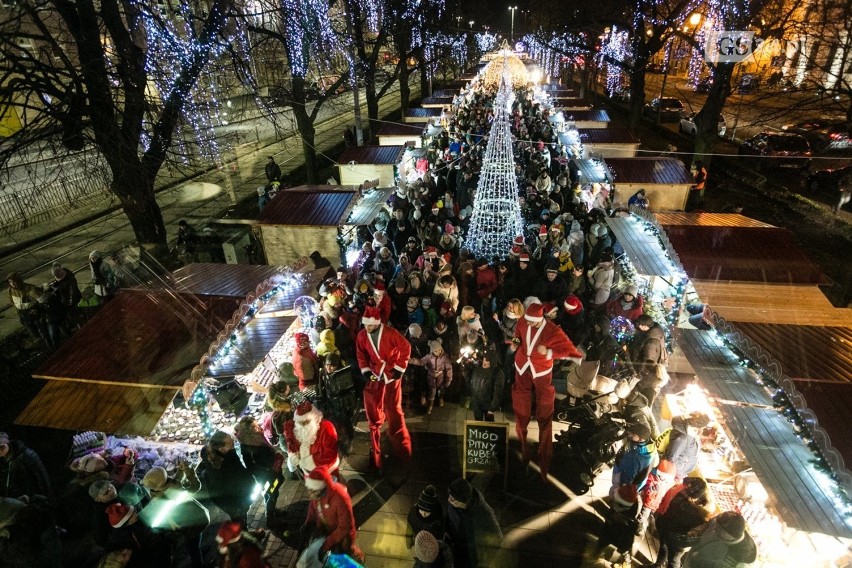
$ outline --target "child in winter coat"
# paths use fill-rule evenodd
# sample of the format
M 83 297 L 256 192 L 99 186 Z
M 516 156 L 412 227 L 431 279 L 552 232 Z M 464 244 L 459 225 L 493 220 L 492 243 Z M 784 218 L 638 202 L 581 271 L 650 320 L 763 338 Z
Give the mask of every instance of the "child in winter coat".
M 434 402 L 437 395 L 439 407 L 443 405 L 443 400 L 444 390 L 449 387 L 452 382 L 452 363 L 449 357 L 445 352 L 441 341 L 434 340 L 429 342 L 430 353 L 421 359 L 421 361 L 427 372 L 428 390 L 428 399 L 427 414 L 431 414 Z

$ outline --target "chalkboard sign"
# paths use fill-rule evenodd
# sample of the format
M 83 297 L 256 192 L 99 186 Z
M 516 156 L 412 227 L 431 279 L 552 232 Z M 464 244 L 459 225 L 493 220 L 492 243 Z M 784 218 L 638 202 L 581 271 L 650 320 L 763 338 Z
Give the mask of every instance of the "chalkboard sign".
M 508 448 L 508 423 L 499 423 L 467 420 L 464 427 L 463 474 L 490 471 L 501 471 L 505 477 L 507 468 Z

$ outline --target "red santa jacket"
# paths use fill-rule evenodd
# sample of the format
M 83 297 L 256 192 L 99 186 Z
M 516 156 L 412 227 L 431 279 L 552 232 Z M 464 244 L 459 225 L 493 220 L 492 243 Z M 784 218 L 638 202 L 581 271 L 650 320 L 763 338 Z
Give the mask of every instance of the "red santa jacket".
M 310 348 L 302 349 L 296 346 L 292 355 L 291 360 L 294 374 L 298 379 L 298 386 L 300 391 L 305 389 L 308 386 L 315 385 L 319 379 L 319 370 L 318 357 Z M 312 376 L 306 376 L 305 369 L 306 367 L 312 370 Z
M 382 296 L 382 300 L 378 302 L 377 306 L 380 312 L 380 319 L 383 324 L 387 324 L 392 310 L 392 302 L 387 292 Z
M 339 483 L 333 482 L 318 499 L 311 501 L 309 506 L 306 524 L 317 527 L 322 533 L 327 535 L 322 547 L 323 551 L 329 551 L 338 546 L 348 553 L 354 549 L 356 534 L 354 517 L 351 500 L 345 486 Z
M 514 337 L 521 340 L 515 355 L 515 369 L 520 375 L 529 370 L 534 378 L 546 375 L 552 372 L 553 361 L 557 359 L 570 359 L 580 363 L 583 356 L 576 348 L 561 328 L 548 320 L 539 328 L 532 327 L 526 319 L 521 318 L 517 324 Z M 538 353 L 538 346 L 543 346 L 547 348 L 547 354 Z
M 356 339 L 356 354 L 359 367 L 362 373 L 370 371 L 376 376 L 382 378 L 387 382 L 391 382 L 391 371 L 396 370 L 401 374 L 405 372 L 411 353 L 411 345 L 399 332 L 384 324 L 379 327 L 378 340 L 374 343 L 372 338 L 365 328 L 361 330 Z
M 284 431 L 288 455 L 287 464 L 289 471 L 294 472 L 298 466 L 307 474 L 316 467 L 323 466 L 332 474 L 338 469 L 340 461 L 338 454 L 338 435 L 334 426 L 329 420 L 321 419 L 316 439 L 310 447 L 303 447 L 295 436 L 295 420 L 289 420 L 284 425 Z

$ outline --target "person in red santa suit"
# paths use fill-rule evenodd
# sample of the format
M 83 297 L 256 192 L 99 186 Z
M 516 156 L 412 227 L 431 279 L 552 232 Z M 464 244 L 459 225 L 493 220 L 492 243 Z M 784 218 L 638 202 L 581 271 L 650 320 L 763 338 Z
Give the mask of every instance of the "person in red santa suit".
M 542 479 L 546 480 L 552 455 L 552 419 L 554 410 L 555 390 L 552 384 L 553 361 L 560 359 L 568 359 L 580 363 L 583 356 L 576 348 L 564 332 L 555 324 L 544 317 L 543 306 L 539 303 L 533 303 L 528 308 L 523 318 L 517 324 L 511 350 L 515 350 L 515 381 L 512 388 L 512 400 L 516 421 L 516 431 L 520 441 L 524 460 L 529 460 L 527 441 L 527 429 L 531 415 L 531 393 L 535 392 L 536 402 L 536 417 L 539 427 L 539 462 Z
M 386 291 L 385 285 L 381 282 L 377 282 L 374 287 L 374 294 L 373 298 L 377 307 L 378 307 L 380 315 L 380 320 L 382 324 L 387 324 L 392 310 L 392 302 Z
M 378 308 L 368 305 L 362 318 L 363 327 L 356 339 L 356 355 L 360 370 L 366 382 L 363 394 L 365 408 L 371 435 L 370 466 L 380 471 L 382 466 L 380 445 L 381 429 L 384 422 L 388 422 L 388 436 L 396 456 L 406 461 L 411 457 L 411 440 L 405 422 L 402 404 L 401 379 L 408 365 L 411 353 L 411 346 L 404 336 L 394 329 L 382 323 Z
M 324 539 L 316 554 L 319 562 L 324 563 L 330 553 L 347 554 L 359 562 L 363 562 L 364 557 L 363 553 L 356 544 L 356 529 L 352 504 L 347 489 L 343 484 L 333 481 L 325 468 L 317 467 L 304 479 L 310 502 L 306 520 L 300 531 L 303 542 L 320 538 Z M 306 554 L 313 549 L 309 547 L 302 554 Z
M 338 434 L 333 424 L 328 420 L 324 418 L 322 412 L 309 401 L 304 401 L 296 407 L 294 418 L 286 423 L 284 428 L 287 445 L 287 466 L 290 472 L 296 472 L 299 468 L 305 476 L 316 467 L 325 467 L 335 479 L 339 476 Z
M 291 359 L 294 374 L 298 379 L 298 387 L 301 392 L 308 387 L 315 387 L 319 379 L 319 370 L 318 357 L 311 347 L 309 336 L 304 333 L 296 333 L 294 336 L 295 344 L 293 353 Z

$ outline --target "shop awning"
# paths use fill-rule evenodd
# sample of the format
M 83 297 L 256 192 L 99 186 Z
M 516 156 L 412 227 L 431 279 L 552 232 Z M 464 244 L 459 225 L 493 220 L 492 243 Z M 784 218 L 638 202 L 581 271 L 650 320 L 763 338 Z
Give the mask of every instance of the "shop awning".
M 356 201 L 358 193 L 352 186 L 301 186 L 297 188 L 285 190 L 268 204 L 261 213 L 259 220 L 260 224 L 273 225 L 304 226 L 339 226 L 345 221 Z
M 345 224 L 358 226 L 371 224 L 376 218 L 381 210 L 385 205 L 395 188 L 389 187 L 387 188 L 376 188 L 371 190 L 360 199 L 352 210 L 350 215 Z
M 710 226 L 721 227 L 725 226 L 732 227 L 771 228 L 777 228 L 771 225 L 739 214 L 729 213 L 692 213 L 673 211 L 668 211 L 664 212 L 653 212 L 659 226 Z
M 796 529 L 847 538 L 852 537 L 852 526 L 826 489 L 820 483 L 811 463 L 815 456 L 796 436 L 792 425 L 772 407 L 773 402 L 767 390 L 756 383 L 746 368 L 741 367 L 736 357 L 712 332 L 684 329 L 678 329 L 677 342 L 706 390 L 711 397 L 746 404 L 720 404 L 719 407 L 733 440 L 744 455 L 771 497 L 774 506 L 787 524 Z
M 607 218 L 606 221 L 625 251 L 634 267 L 639 274 L 647 276 L 660 276 L 666 278 L 681 272 L 666 256 L 666 252 L 662 247 L 657 236 L 648 230 L 646 222 L 634 214 L 627 217 L 615 217 Z
M 130 388 L 123 386 L 96 384 L 83 385 L 66 381 L 47 381 L 44 387 L 17 418 L 15 423 L 21 425 L 80 431 L 96 431 L 136 436 L 148 436 L 152 431 L 178 392 L 170 388 Z

